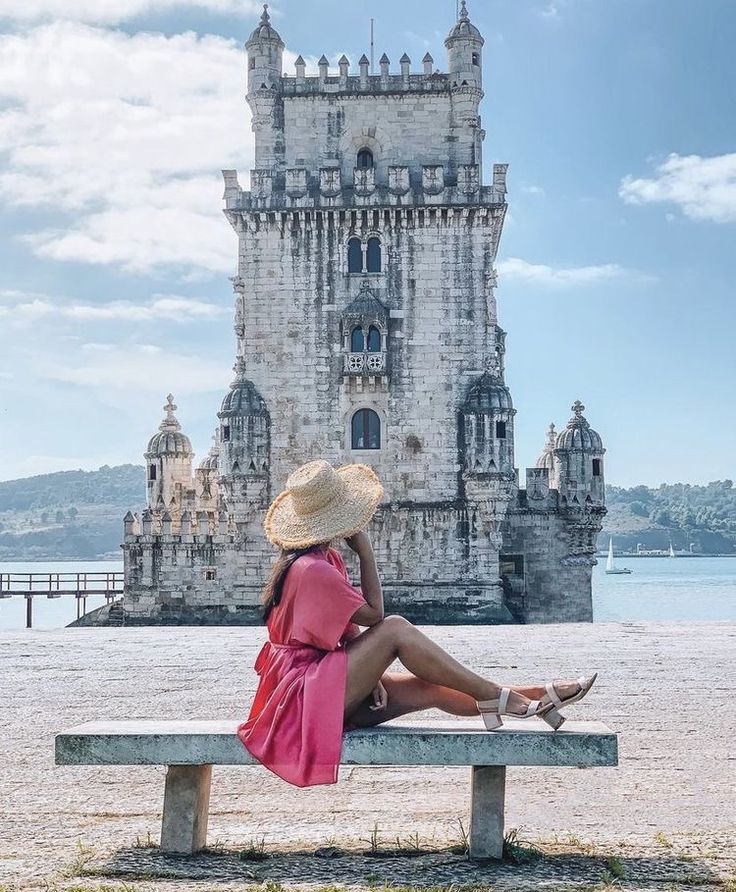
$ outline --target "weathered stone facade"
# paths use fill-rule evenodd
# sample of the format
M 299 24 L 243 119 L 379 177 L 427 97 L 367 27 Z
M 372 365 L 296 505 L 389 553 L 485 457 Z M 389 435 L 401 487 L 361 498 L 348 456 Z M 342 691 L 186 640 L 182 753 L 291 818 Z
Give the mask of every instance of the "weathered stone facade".
M 449 72 L 437 73 L 428 53 L 422 74 L 410 74 L 410 59 L 403 55 L 398 74 L 384 55 L 376 75 L 363 55 L 356 76 L 343 56 L 336 76 L 322 57 L 318 76 L 308 77 L 300 56 L 293 77 L 282 73 L 283 43 L 266 13 L 248 41 L 248 93 L 256 150 L 249 192 L 240 187 L 236 171 L 225 171 L 225 213 L 239 237 L 239 269 L 235 280 L 236 377 L 222 405 L 213 450 L 192 477 L 191 446 L 178 427 L 170 399 L 166 419 L 146 452 L 149 478 L 148 510 L 139 518 L 128 514 L 125 533 L 126 617 L 129 622 L 254 622 L 260 589 L 274 554 L 260 526 L 266 508 L 295 466 L 320 456 L 338 464 L 356 461 L 372 464 L 385 484 L 386 497 L 370 527 L 390 608 L 423 622 L 482 622 L 590 620 L 594 543 L 604 509 L 602 443 L 583 418 L 580 404 L 567 428 L 550 444 L 521 491 L 514 463 L 514 407 L 504 380 L 505 335 L 497 320 L 495 262 L 506 210 L 506 164 L 494 164 L 492 185 L 482 185 L 482 38 L 463 5 L 459 19 L 446 40 Z

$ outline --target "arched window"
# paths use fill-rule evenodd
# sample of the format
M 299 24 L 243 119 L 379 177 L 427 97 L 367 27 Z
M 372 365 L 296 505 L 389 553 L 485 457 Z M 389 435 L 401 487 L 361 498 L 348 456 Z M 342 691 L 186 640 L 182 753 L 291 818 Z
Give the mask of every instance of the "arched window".
M 364 336 L 362 328 L 356 327 L 352 330 L 351 337 L 351 344 L 350 348 L 352 353 L 363 352 L 364 350 Z
M 368 240 L 367 247 L 367 272 L 372 273 L 376 273 L 381 272 L 381 246 L 380 239 L 376 237 L 373 237 Z
M 380 441 L 381 437 L 380 432 L 380 419 L 376 412 L 370 409 L 360 409 L 353 416 L 351 425 L 352 429 L 352 449 L 380 449 L 381 445 Z
M 373 155 L 370 149 L 364 148 L 357 153 L 357 169 L 368 169 L 373 167 L 374 165 Z
M 368 332 L 368 337 L 367 348 L 368 352 L 381 352 L 381 336 L 380 332 L 376 326 L 371 325 Z
M 348 273 L 361 273 L 363 270 L 363 256 L 361 240 L 356 237 L 352 237 L 348 243 Z

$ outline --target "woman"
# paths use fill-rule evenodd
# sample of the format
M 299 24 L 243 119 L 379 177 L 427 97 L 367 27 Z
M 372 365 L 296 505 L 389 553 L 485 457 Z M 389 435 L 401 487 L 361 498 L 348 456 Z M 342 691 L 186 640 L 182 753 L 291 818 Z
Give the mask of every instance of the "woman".
M 540 716 L 556 729 L 565 721 L 557 709 L 583 697 L 596 677 L 524 687 L 502 687 L 466 668 L 401 616 L 385 616 L 381 585 L 370 539 L 365 529 L 384 492 L 374 469 L 356 463 L 335 469 L 326 461 L 313 461 L 299 467 L 287 480 L 287 487 L 271 504 L 264 523 L 267 538 L 282 549 L 264 589 L 265 620 L 270 634 L 254 663 L 260 682 L 247 720 L 237 729 L 241 741 L 254 757 L 282 778 L 297 786 L 336 783 L 344 731 L 376 724 L 418 710 L 437 708 L 456 716 L 482 715 L 487 730 L 501 727 L 503 714 L 521 718 Z M 359 556 L 361 580 L 360 590 L 350 585 L 344 561 L 332 543 L 342 539 Z M 387 672 L 396 658 L 409 673 Z

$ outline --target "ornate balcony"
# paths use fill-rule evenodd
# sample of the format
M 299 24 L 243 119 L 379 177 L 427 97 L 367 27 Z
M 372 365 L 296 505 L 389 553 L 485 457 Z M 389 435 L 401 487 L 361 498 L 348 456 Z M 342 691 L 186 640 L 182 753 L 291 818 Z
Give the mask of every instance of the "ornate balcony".
M 344 374 L 354 376 L 372 376 L 385 375 L 387 366 L 386 353 L 382 351 L 380 352 L 350 352 L 344 355 Z

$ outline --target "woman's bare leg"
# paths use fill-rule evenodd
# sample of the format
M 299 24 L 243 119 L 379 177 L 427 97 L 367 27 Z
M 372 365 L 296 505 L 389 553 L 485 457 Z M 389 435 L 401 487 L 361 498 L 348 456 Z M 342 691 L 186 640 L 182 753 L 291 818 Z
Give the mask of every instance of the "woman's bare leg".
M 466 668 L 404 618 L 399 616 L 389 616 L 346 645 L 348 661 L 345 701 L 345 716 L 350 715 L 373 690 L 389 666 L 397 658 L 414 675 L 423 681 L 459 692 L 476 701 L 494 699 L 500 695 L 500 686 Z M 508 710 L 520 714 L 524 713 L 529 701 L 522 695 L 514 692 L 509 698 Z
M 387 691 L 388 699 L 387 706 L 382 709 L 370 709 L 371 697 L 365 699 L 348 717 L 350 722 L 359 727 L 373 726 L 409 713 L 434 708 L 440 709 L 452 715 L 463 716 L 477 716 L 478 712 L 474 698 L 455 690 L 427 682 L 407 672 L 386 672 L 380 679 Z

